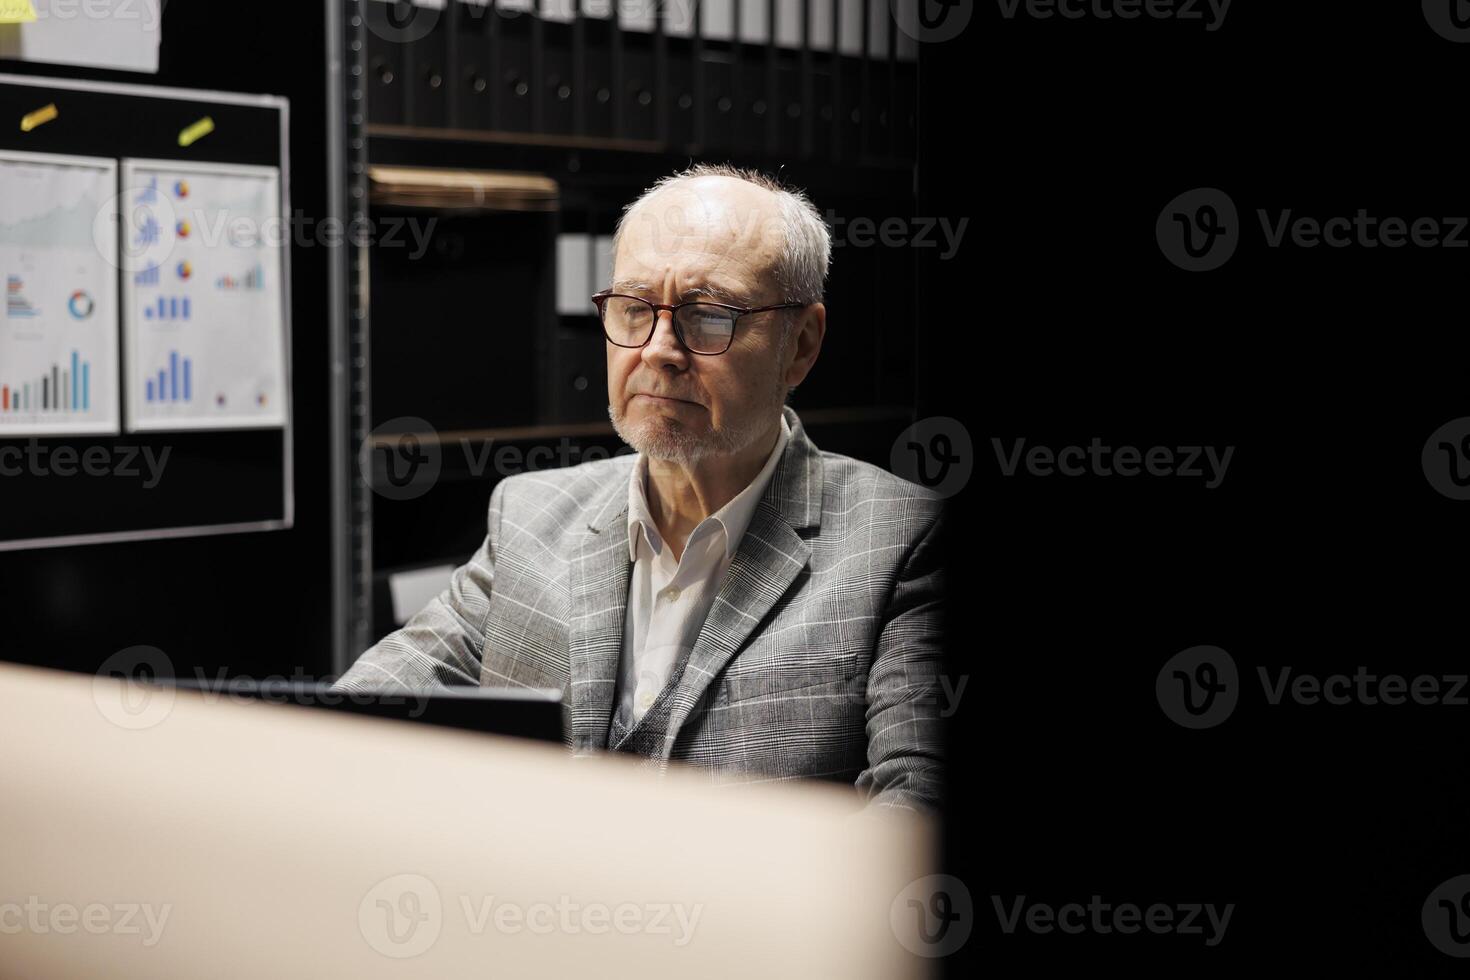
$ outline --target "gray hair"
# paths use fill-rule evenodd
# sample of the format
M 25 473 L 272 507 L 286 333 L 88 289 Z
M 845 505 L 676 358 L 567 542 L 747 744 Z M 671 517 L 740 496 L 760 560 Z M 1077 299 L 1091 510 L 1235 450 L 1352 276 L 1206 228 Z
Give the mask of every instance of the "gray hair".
M 831 235 L 822 215 L 803 190 L 787 186 L 778 179 L 756 170 L 727 164 L 701 163 L 660 179 L 624 209 L 617 223 L 612 243 L 612 255 L 616 255 L 627 218 L 646 200 L 663 191 L 702 177 L 720 176 L 743 180 L 775 194 L 785 240 L 773 270 L 783 301 L 809 304 L 822 302 L 831 258 Z

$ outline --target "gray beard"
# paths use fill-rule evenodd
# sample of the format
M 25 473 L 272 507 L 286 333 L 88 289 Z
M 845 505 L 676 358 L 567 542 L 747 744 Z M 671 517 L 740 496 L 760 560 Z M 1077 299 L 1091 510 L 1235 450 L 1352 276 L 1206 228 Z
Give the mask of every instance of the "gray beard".
M 609 405 L 609 415 L 617 436 L 634 449 L 652 459 L 685 464 L 692 464 L 709 457 L 735 454 L 749 447 L 766 429 L 774 415 L 779 415 L 785 402 L 786 393 L 781 385 L 773 384 L 763 405 L 750 413 L 739 423 L 702 433 L 689 432 L 679 421 L 658 415 L 637 423 L 631 423 L 617 413 L 613 405 Z

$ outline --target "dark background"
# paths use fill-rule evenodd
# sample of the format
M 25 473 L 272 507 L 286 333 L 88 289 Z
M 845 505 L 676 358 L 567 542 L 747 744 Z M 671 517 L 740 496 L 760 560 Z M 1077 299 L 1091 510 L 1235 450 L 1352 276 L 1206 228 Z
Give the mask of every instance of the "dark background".
M 996 4 L 976 5 L 976 58 L 931 62 L 924 78 L 926 118 L 974 136 L 969 149 L 921 157 L 940 207 L 979 215 L 984 246 L 937 270 L 921 294 L 966 298 L 942 318 L 953 345 L 921 365 L 920 413 L 972 418 L 977 468 L 951 540 L 968 575 L 967 614 L 952 636 L 955 669 L 973 674 L 954 739 L 955 776 L 966 799 L 950 808 L 951 856 L 973 895 L 977 931 L 965 954 L 1007 972 L 1122 968 L 1138 975 L 1239 975 L 1248 968 L 1446 976 L 1463 968 L 1425 941 L 1419 910 L 1435 885 L 1467 871 L 1464 707 L 1267 705 L 1256 668 L 1304 673 L 1465 674 L 1465 505 L 1435 493 L 1420 466 L 1421 447 L 1438 426 L 1467 413 L 1465 332 L 1452 326 L 1469 250 L 1267 247 L 1255 212 L 1415 218 L 1466 215 L 1450 94 L 1470 52 L 1431 31 L 1418 5 L 1234 4 L 1219 31 L 1176 20 L 1005 20 Z M 1217 490 L 1184 478 L 1001 477 L 989 439 L 1084 446 L 1095 436 L 1114 446 L 1235 445 L 1228 476 Z M 1108 903 L 1237 903 L 1222 945 L 1206 949 L 1200 936 L 1004 934 L 991 900 L 1086 904 L 1095 893 Z M 1155 677 L 1171 655 L 1200 643 L 1222 646 L 1241 668 L 1241 703 L 1214 729 L 1190 732 L 1168 720 L 1155 697 Z M 1225 190 L 1241 215 L 1237 252 L 1217 271 L 1188 273 L 1165 260 L 1154 221 L 1174 196 L 1198 186 Z

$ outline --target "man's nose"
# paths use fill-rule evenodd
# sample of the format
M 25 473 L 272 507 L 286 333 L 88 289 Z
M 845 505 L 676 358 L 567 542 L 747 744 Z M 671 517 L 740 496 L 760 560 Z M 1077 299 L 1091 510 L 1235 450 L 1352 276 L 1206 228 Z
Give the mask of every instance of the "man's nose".
M 656 312 L 655 328 L 649 342 L 643 349 L 644 360 L 654 365 L 678 364 L 687 363 L 688 354 L 675 331 L 672 311 L 660 310 Z

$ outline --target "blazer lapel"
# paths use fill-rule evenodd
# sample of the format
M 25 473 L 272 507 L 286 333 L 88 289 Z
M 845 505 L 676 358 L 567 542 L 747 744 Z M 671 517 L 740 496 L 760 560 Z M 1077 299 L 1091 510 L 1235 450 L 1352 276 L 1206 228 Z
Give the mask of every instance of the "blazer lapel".
M 711 683 L 806 567 L 811 546 L 796 532 L 820 526 L 822 491 L 822 464 L 819 452 L 806 436 L 794 409 L 783 409 L 792 431 L 788 444 L 745 533 L 699 633 L 673 699 L 665 744 L 667 757 L 680 728 Z
M 569 569 L 570 609 L 569 638 L 570 683 L 569 688 L 573 751 L 578 753 L 605 748 L 621 654 L 631 566 L 628 555 L 627 520 L 628 471 L 620 468 L 622 479 L 605 491 L 607 496 L 592 522 L 579 530 L 582 537 Z

